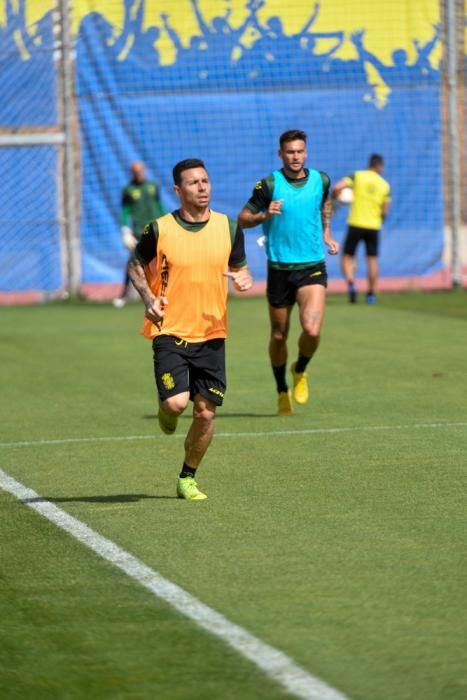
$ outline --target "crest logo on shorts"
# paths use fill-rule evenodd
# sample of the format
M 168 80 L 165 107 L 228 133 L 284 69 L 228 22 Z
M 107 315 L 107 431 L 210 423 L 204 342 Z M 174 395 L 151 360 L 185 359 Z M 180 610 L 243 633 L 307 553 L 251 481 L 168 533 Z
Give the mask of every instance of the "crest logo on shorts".
M 261 180 L 256 182 L 254 190 L 255 189 L 260 189 L 262 188 L 262 184 Z
M 167 372 L 161 376 L 161 378 L 162 382 L 165 388 L 165 389 L 169 390 L 174 388 L 175 387 L 175 383 L 173 378 L 171 374 Z

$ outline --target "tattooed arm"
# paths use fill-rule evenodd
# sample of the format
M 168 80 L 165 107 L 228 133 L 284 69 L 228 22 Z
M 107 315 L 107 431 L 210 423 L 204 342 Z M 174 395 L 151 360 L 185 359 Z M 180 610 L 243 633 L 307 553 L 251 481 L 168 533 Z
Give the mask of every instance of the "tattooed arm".
M 323 192 L 321 203 L 321 219 L 323 234 L 323 240 L 328 249 L 329 254 L 334 255 L 339 252 L 339 243 L 332 238 L 331 225 L 332 210 L 331 187 L 331 182 L 329 176 L 322 171 L 319 171 L 322 180 Z
M 152 292 L 147 281 L 143 265 L 134 257 L 129 263 L 128 270 L 131 281 L 142 299 L 145 306 L 145 316 L 159 328 L 165 314 L 164 308 L 168 303 L 167 297 L 156 297 Z
M 331 226 L 332 206 L 332 202 L 331 198 L 328 194 L 321 207 L 321 217 L 324 242 L 328 249 L 329 254 L 334 255 L 339 252 L 339 243 L 332 238 Z

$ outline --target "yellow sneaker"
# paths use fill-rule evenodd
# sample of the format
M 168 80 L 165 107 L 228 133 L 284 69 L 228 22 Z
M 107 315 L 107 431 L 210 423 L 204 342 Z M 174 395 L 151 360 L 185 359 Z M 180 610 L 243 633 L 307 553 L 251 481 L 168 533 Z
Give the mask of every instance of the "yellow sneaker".
M 295 369 L 296 363 L 291 365 L 291 370 L 293 378 L 293 399 L 299 404 L 305 404 L 308 402 L 309 396 L 307 376 L 306 372 L 296 372 Z
M 159 407 L 158 418 L 159 425 L 161 429 L 165 434 L 170 435 L 174 434 L 176 430 L 178 421 L 178 417 L 169 415 L 170 414 L 165 413 L 161 407 Z
M 293 414 L 292 399 L 291 392 L 290 390 L 286 392 L 281 392 L 278 394 L 277 407 L 277 416 L 288 416 Z
M 207 499 L 207 495 L 201 492 L 197 487 L 197 483 L 193 477 L 188 477 L 180 478 L 179 476 L 177 484 L 177 497 L 182 499 L 189 500 L 202 500 Z

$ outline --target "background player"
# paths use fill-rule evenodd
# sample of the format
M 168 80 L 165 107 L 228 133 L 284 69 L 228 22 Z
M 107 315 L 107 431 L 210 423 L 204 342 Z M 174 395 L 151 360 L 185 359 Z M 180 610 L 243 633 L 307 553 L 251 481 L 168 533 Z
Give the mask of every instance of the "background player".
M 357 294 L 354 277 L 355 273 L 355 253 L 360 242 L 365 243 L 367 260 L 367 275 L 368 283 L 366 301 L 371 304 L 376 303 L 376 295 L 378 279 L 378 260 L 379 234 L 382 224 L 388 213 L 390 202 L 390 185 L 381 175 L 384 165 L 383 157 L 377 153 L 370 156 L 367 169 L 355 172 L 341 179 L 335 186 L 332 193 L 333 198 L 337 198 L 343 189 L 350 186 L 353 190 L 353 200 L 347 221 L 348 225 L 341 263 L 342 272 L 348 287 L 348 297 L 350 303 L 357 303 Z
M 146 224 L 164 213 L 164 208 L 160 200 L 159 189 L 158 185 L 154 182 L 146 180 L 145 166 L 142 162 L 136 161 L 131 164 L 131 179 L 122 191 L 121 200 L 121 206 L 120 223 L 123 246 L 128 250 L 131 256 Z M 125 305 L 128 294 L 130 280 L 127 263 L 123 285 L 120 296 L 112 301 L 115 307 L 120 308 Z
M 293 383 L 293 399 L 301 405 L 308 401 L 308 383 L 305 369 L 318 348 L 325 307 L 325 289 L 327 285 L 327 274 L 325 262 L 325 245 L 330 254 L 338 254 L 339 245 L 332 237 L 330 225 L 332 209 L 329 193 L 330 179 L 326 173 L 305 167 L 307 155 L 305 131 L 289 129 L 280 136 L 278 154 L 283 166 L 255 184 L 252 195 L 239 214 L 239 224 L 247 229 L 262 223 L 266 241 L 265 246 L 268 260 L 267 291 L 271 329 L 269 347 L 269 355 L 278 393 L 277 413 L 281 416 L 292 415 L 292 396 L 286 380 L 287 346 L 291 314 L 294 304 L 298 304 L 302 331 L 298 343 L 298 358 L 291 368 Z

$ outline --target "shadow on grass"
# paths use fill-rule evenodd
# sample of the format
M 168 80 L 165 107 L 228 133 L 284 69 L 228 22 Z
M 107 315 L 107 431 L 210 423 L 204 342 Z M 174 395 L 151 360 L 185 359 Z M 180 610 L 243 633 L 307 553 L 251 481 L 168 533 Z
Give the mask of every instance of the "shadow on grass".
M 224 418 L 266 418 L 277 417 L 277 412 L 265 413 L 249 413 L 245 412 L 239 413 L 233 413 L 225 412 L 221 409 L 218 410 L 220 411 L 216 411 L 216 420 Z M 157 415 L 143 415 L 142 418 L 144 420 L 157 420 Z M 191 414 L 187 414 L 179 417 L 180 420 L 187 419 L 191 419 Z
M 23 499 L 22 503 L 35 503 L 48 502 L 57 503 L 74 502 L 107 503 L 130 503 L 139 501 L 145 499 L 177 499 L 177 496 L 161 495 L 135 494 L 115 494 L 117 495 L 101 496 L 81 496 L 59 497 L 45 496 Z

